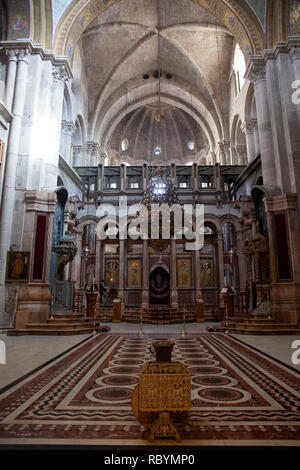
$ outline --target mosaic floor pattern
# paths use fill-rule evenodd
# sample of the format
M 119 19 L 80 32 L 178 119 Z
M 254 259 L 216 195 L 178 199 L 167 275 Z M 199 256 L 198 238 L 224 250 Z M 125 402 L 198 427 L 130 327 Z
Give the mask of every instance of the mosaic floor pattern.
M 149 350 L 152 341 L 150 337 L 123 336 L 115 334 L 94 336 L 5 391 L 0 396 L 0 444 L 48 444 L 149 445 L 142 437 L 143 427 L 136 420 L 131 410 L 131 397 L 134 389 L 138 383 L 141 367 L 153 358 Z M 171 360 L 182 362 L 190 368 L 192 376 L 192 407 L 187 420 L 180 430 L 183 440 L 181 445 L 300 445 L 300 385 L 299 374 L 230 337 L 220 334 L 204 334 L 193 337 L 177 338 Z

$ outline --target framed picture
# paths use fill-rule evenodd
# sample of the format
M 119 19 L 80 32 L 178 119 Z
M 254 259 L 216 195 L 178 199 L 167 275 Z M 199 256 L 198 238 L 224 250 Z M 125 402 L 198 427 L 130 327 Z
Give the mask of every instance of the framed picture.
M 6 278 L 6 282 L 29 282 L 30 251 L 7 251 Z
M 141 259 L 129 259 L 127 263 L 127 287 L 136 288 L 141 288 L 142 278 Z
M 188 288 L 192 287 L 191 263 L 191 258 L 178 258 L 177 261 L 177 287 L 180 288 Z

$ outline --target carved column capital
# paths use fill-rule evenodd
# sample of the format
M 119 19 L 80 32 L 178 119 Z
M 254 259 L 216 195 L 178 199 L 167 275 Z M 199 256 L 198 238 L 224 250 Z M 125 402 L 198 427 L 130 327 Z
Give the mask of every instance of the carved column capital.
M 18 61 L 23 61 L 27 63 L 28 65 L 28 61 L 30 56 L 30 52 L 29 48 L 25 48 L 23 49 L 19 49 L 17 53 L 18 57 Z
M 75 133 L 76 129 L 73 123 L 63 120 L 61 124 L 62 133 L 66 135 L 70 135 L 71 136 Z
M 11 61 L 17 61 L 18 59 L 18 54 L 19 50 L 17 49 L 6 49 L 6 51 L 5 52 L 8 57 L 8 60 Z
M 300 59 L 300 47 L 298 46 L 294 46 L 290 49 L 289 54 L 289 55 L 291 62 L 293 62 L 297 59 Z
M 95 154 L 100 154 L 100 148 L 99 144 L 93 141 L 89 141 L 88 143 L 87 141 L 87 153 L 92 156 L 97 155 Z
M 254 63 L 253 63 L 251 68 L 248 74 L 247 78 L 255 84 L 256 84 L 262 81 L 265 81 L 266 77 L 266 70 L 265 63 L 263 62 L 256 62 Z
M 252 121 L 254 120 L 248 120 L 243 123 L 241 127 L 242 132 L 246 135 L 253 134 L 256 124 Z
M 64 66 L 55 66 L 53 67 L 52 68 L 52 73 L 54 82 L 59 84 L 64 85 L 68 80 L 68 76 Z

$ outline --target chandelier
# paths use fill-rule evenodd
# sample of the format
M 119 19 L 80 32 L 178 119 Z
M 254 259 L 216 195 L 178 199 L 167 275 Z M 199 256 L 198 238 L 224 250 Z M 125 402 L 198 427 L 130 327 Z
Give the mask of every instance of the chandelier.
M 174 204 L 181 204 L 178 198 L 175 185 L 174 180 L 171 174 L 170 167 L 162 168 L 159 161 L 154 162 L 155 167 L 150 167 L 150 174 L 149 181 L 145 190 L 142 197 L 141 203 L 150 210 L 152 204 L 168 204 L 170 207 Z

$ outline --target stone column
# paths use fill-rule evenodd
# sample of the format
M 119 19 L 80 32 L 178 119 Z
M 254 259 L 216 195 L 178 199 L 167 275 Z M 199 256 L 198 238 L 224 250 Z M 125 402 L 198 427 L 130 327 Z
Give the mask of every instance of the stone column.
M 192 184 L 193 186 L 194 191 L 198 190 L 199 189 L 198 174 L 198 167 L 197 163 L 194 163 L 192 168 L 193 180 Z
M 125 277 L 125 243 L 124 239 L 120 239 L 119 242 L 119 285 L 118 298 L 120 298 L 122 302 L 123 304 L 124 302 L 124 297 Z
M 99 144 L 93 141 L 88 141 L 87 144 L 86 148 L 87 156 L 86 166 L 97 166 L 100 160 L 100 148 Z
M 211 159 L 211 164 L 214 165 L 215 165 L 216 161 L 216 156 L 215 152 L 211 151 L 210 153 Z
M 194 250 L 193 253 L 194 266 L 195 282 L 195 300 L 197 301 L 202 300 L 201 282 L 200 273 L 201 268 L 200 265 L 200 251 L 198 250 Z
M 101 267 L 102 263 L 101 254 L 101 238 L 100 240 L 97 236 L 96 241 L 96 248 L 95 267 L 95 281 L 98 286 L 102 278 L 101 277 Z
M 145 164 L 143 166 L 143 182 L 142 189 L 145 191 L 147 187 L 148 177 L 148 166 L 149 165 Z
M 247 271 L 248 269 L 246 259 L 245 257 L 243 243 L 242 234 L 239 230 L 236 233 L 237 248 L 238 264 L 239 270 L 240 290 L 244 291 L 246 287 L 247 275 Z
M 17 166 L 17 161 L 23 115 L 26 92 L 28 68 L 30 54 L 28 49 L 18 50 L 18 64 L 12 111 L 13 117 L 10 128 L 7 147 L 6 167 L 3 182 L 3 186 L 0 223 L 0 286 L 5 284 L 6 255 L 10 245 L 11 231 L 14 213 L 15 185 Z M 4 302 L 4 292 L 0 292 L 2 300 Z
M 83 148 L 80 144 L 80 146 L 73 146 L 73 165 L 71 166 L 80 166 L 84 165 L 84 162 L 82 156 L 83 152 Z
M 224 145 L 225 158 L 226 164 L 226 165 L 230 165 L 230 142 L 224 141 L 223 145 Z
M 222 142 L 219 142 L 219 156 L 220 164 L 222 165 L 226 165 L 226 159 L 224 145 Z
M 172 237 L 170 241 L 171 243 L 171 264 L 170 262 L 171 268 L 170 278 L 171 296 L 171 308 L 179 309 L 177 308 L 179 307 L 178 300 L 177 280 L 177 276 L 176 255 L 176 240 Z
M 5 103 L 8 110 L 11 111 L 12 109 L 13 99 L 14 95 L 15 85 L 17 69 L 18 50 L 12 49 L 8 49 L 7 48 L 6 53 L 8 56 L 8 66 L 6 79 L 5 96 Z
M 247 120 L 249 121 L 245 121 L 244 125 L 242 126 L 242 130 L 244 133 L 246 138 L 247 158 L 248 162 L 250 162 L 254 159 L 257 154 L 256 153 L 255 145 L 254 132 L 254 125 L 252 120 Z
M 125 165 L 123 162 L 120 166 L 120 189 L 121 191 L 125 191 L 126 187 L 126 170 Z
M 64 120 L 63 120 L 61 124 L 61 132 L 62 136 L 60 142 L 60 153 L 64 158 L 69 165 L 72 166 L 71 157 L 71 145 L 72 135 L 73 135 L 75 131 L 75 127 L 72 122 L 68 122 Z
M 265 65 L 262 59 L 257 59 L 252 65 L 251 69 L 247 71 L 246 78 L 250 79 L 254 84 L 257 114 L 258 129 L 259 135 L 262 167 L 263 171 L 264 183 L 267 186 L 272 187 L 276 186 L 277 179 L 276 176 L 276 171 L 274 157 L 274 151 L 272 131 L 270 113 L 268 99 L 268 94 L 266 80 L 266 74 Z
M 70 264 L 71 264 L 71 280 L 74 281 L 74 288 L 76 289 L 80 289 L 81 267 L 81 259 L 82 241 L 82 237 L 83 233 L 82 232 L 78 232 L 76 236 L 76 240 L 77 252 L 74 258 Z
M 245 145 L 237 145 L 236 148 L 237 156 L 238 160 L 238 164 L 241 165 L 246 165 L 247 163 L 247 149 Z
M 260 146 L 258 130 L 257 119 L 252 118 L 254 119 L 250 120 L 252 121 L 253 127 L 254 145 L 255 149 L 254 158 L 258 156 L 260 153 Z
M 148 309 L 149 307 L 149 247 L 148 240 L 144 239 L 146 240 L 143 240 L 143 276 L 142 297 L 142 301 L 141 305 L 142 309 Z
M 239 160 L 236 147 L 232 145 L 230 148 L 231 158 L 231 164 L 233 165 L 237 165 L 239 162 Z
M 64 66 L 56 66 L 52 68 L 53 82 L 51 92 L 49 107 L 49 116 L 51 120 L 51 127 L 49 130 L 49 150 L 47 153 L 47 157 L 44 162 L 44 169 L 43 179 L 41 179 L 41 185 L 43 190 L 47 190 L 56 186 L 57 180 L 57 173 L 59 157 L 59 150 L 61 131 L 63 101 L 64 87 L 65 83 L 68 79 L 68 76 Z M 48 145 L 46 141 L 44 145 Z
M 218 231 L 217 236 L 218 257 L 219 277 L 219 288 L 220 290 L 219 295 L 219 299 L 220 305 L 222 304 L 223 300 L 222 296 L 221 291 L 224 286 L 224 261 L 223 246 L 223 242 L 222 231 Z

